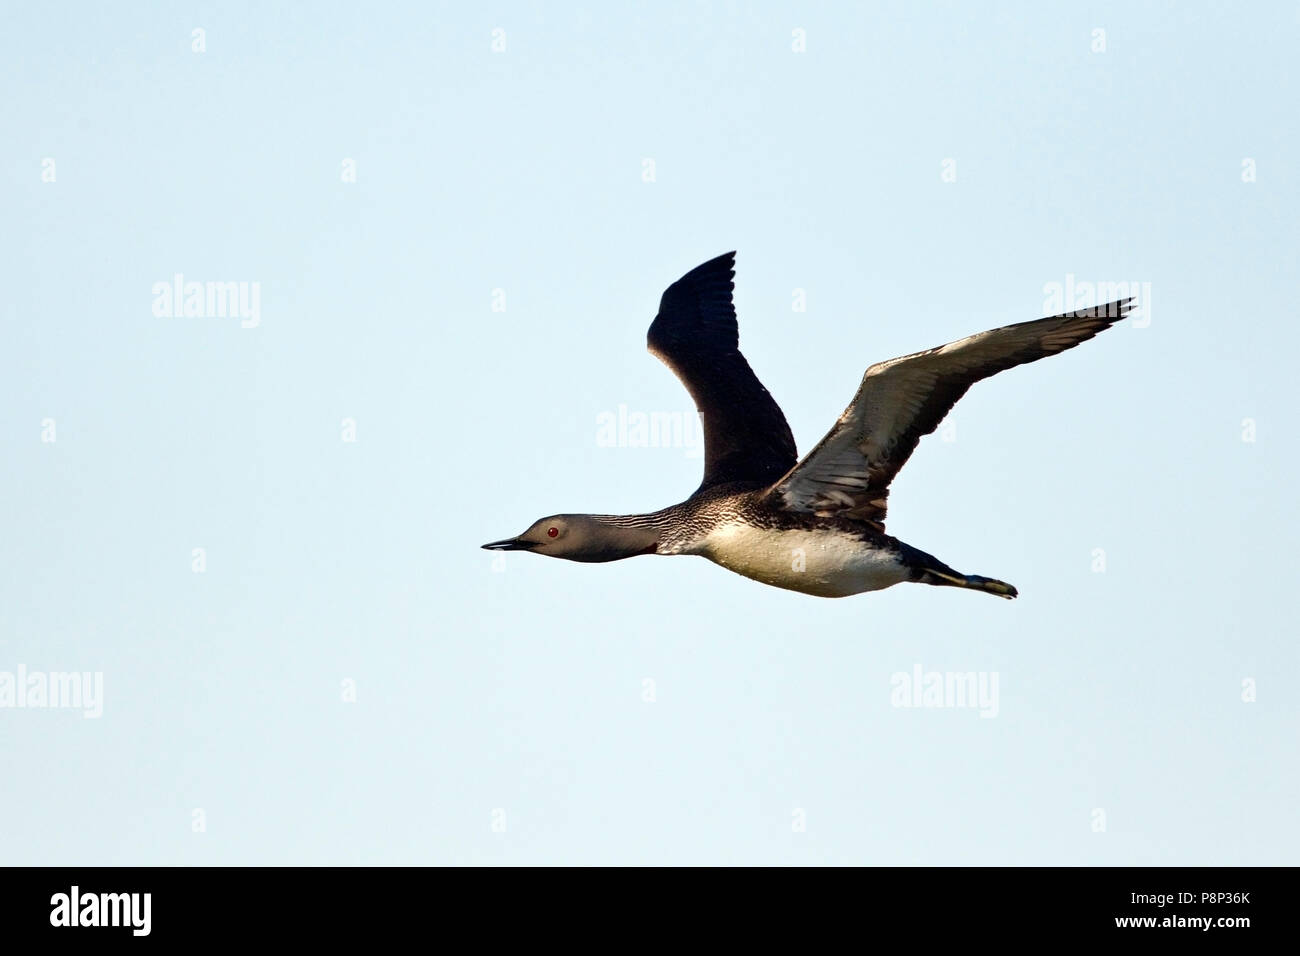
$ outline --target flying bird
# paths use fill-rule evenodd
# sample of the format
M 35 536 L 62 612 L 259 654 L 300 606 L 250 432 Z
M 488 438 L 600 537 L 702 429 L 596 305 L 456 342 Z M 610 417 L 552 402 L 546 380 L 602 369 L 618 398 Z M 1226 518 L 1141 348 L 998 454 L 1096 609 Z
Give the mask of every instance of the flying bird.
M 826 436 L 801 461 L 784 414 L 740 353 L 733 295 L 734 255 L 733 251 L 696 267 L 666 289 L 648 333 L 648 348 L 680 378 L 697 405 L 704 431 L 704 476 L 700 487 L 684 502 L 644 515 L 557 514 L 539 519 L 519 536 L 482 545 L 493 551 L 524 551 L 581 562 L 604 562 L 648 554 L 702 556 L 734 572 L 769 585 L 824 597 L 841 597 L 909 582 L 969 589 L 1013 600 L 1017 588 L 1000 580 L 958 572 L 940 560 L 885 533 L 889 486 L 923 436 L 934 432 L 947 413 L 974 383 L 1009 368 L 1059 353 L 1095 336 L 1129 314 L 1133 299 L 981 332 L 948 344 L 870 366 L 855 396 Z

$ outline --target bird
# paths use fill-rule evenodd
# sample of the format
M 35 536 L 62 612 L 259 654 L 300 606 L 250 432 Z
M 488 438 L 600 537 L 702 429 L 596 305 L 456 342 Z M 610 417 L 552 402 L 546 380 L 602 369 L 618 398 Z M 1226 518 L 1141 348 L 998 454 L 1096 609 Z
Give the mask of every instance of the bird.
M 1070 349 L 1114 325 L 1133 309 L 1134 298 L 981 332 L 953 342 L 869 366 L 851 403 L 822 440 L 800 461 L 791 429 L 778 405 L 741 353 L 734 299 L 735 251 L 693 268 L 665 290 L 647 336 L 648 349 L 674 372 L 692 396 L 704 429 L 704 476 L 699 488 L 684 501 L 658 511 L 632 515 L 558 514 L 542 517 L 517 536 L 481 546 L 491 551 L 524 551 L 577 562 L 608 562 L 641 555 L 696 555 L 763 584 L 821 597 L 844 597 L 908 582 L 978 591 L 1009 600 L 1018 597 L 1017 588 L 996 578 L 960 573 L 937 558 L 886 533 L 889 487 L 924 435 L 931 434 L 972 385 L 999 372 Z

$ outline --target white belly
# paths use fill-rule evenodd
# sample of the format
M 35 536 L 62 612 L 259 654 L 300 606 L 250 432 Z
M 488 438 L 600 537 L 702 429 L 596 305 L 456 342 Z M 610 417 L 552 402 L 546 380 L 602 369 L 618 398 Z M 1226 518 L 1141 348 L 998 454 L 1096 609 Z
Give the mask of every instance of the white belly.
M 857 538 L 832 531 L 820 530 L 769 531 L 738 522 L 718 526 L 689 553 L 699 554 L 734 572 L 770 585 L 825 597 L 840 597 L 883 588 L 908 580 L 909 570 L 898 562 L 894 554 L 869 549 Z

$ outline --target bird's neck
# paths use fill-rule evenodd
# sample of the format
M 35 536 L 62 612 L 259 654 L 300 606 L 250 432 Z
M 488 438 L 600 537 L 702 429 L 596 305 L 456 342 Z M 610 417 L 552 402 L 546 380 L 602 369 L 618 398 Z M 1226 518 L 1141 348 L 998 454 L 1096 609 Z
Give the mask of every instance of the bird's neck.
M 656 553 L 668 524 L 666 512 L 662 511 L 647 514 L 627 515 L 590 515 L 586 516 L 600 527 L 599 541 L 600 546 L 589 560 L 598 561 L 612 561 L 639 555 Z

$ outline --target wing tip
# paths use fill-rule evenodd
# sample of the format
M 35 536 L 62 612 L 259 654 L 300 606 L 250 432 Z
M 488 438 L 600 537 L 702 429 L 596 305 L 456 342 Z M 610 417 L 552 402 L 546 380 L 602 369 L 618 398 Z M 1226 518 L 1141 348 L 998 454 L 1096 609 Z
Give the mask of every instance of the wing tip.
M 1137 297 L 1131 296 L 1065 314 L 1064 318 L 1075 319 L 1108 319 L 1113 323 L 1129 316 L 1136 307 Z
M 732 271 L 734 276 L 736 250 L 731 250 L 707 260 L 690 271 L 687 275 L 711 272 L 719 267 L 724 265 Z
M 728 271 L 728 275 L 733 281 L 733 289 L 736 269 L 735 259 L 737 251 L 733 250 L 717 256 L 700 265 L 694 272 L 708 272 L 720 266 L 725 266 Z

